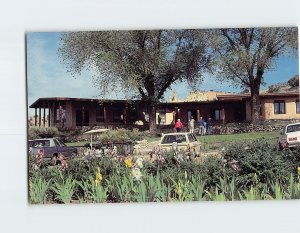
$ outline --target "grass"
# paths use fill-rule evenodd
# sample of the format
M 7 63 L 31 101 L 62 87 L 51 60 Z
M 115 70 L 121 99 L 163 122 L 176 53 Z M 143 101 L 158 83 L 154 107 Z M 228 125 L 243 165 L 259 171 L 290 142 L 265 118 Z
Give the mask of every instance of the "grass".
M 212 150 L 218 150 L 227 145 L 233 142 L 242 141 L 253 140 L 257 139 L 262 138 L 268 139 L 276 141 L 279 137 L 280 135 L 279 131 L 275 131 L 271 132 L 261 132 L 243 133 L 239 134 L 219 135 L 213 135 L 197 136 L 198 140 L 201 142 L 203 149 L 207 151 Z
M 78 141 L 80 142 L 76 142 L 64 143 L 68 146 L 81 147 L 85 145 L 85 144 L 89 142 L 87 141 Z
M 263 138 L 272 140 L 277 141 L 280 135 L 280 131 L 275 131 L 271 132 L 263 132 L 243 133 L 239 134 L 219 135 L 213 135 L 197 136 L 198 140 L 202 143 L 202 148 L 206 151 L 210 151 L 219 150 L 230 143 L 238 141 L 254 140 L 256 139 Z M 81 141 L 79 142 L 65 143 L 69 146 L 79 146 L 77 147 L 84 146 L 84 144 L 88 142 L 86 141 Z M 156 136 L 152 137 L 147 136 L 147 137 L 143 138 L 149 142 L 149 143 L 160 140 L 160 137 Z

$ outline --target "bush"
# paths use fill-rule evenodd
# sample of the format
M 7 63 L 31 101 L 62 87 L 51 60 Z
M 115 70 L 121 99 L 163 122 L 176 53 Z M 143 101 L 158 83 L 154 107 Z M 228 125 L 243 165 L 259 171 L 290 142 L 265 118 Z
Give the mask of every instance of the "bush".
M 106 132 L 98 136 L 98 140 L 102 142 L 102 143 L 119 142 L 128 142 L 128 141 L 132 142 L 143 139 L 142 138 L 142 134 L 138 129 L 128 130 L 123 128 L 119 128 L 121 129 L 111 130 Z
M 86 140 L 86 138 L 82 135 L 82 131 L 78 129 L 60 129 L 59 133 L 59 137 L 65 142 L 73 142 Z
M 216 187 L 217 183 L 219 183 L 221 177 L 222 178 L 223 177 L 222 168 L 222 160 L 220 157 L 214 156 L 209 156 L 205 158 L 204 158 L 200 166 L 199 170 L 199 174 L 203 181 L 204 179 L 206 188 L 211 188 Z
M 254 141 L 235 144 L 228 147 L 224 153 L 224 158 L 227 162 L 226 166 L 231 169 L 230 175 L 236 174 L 236 180 L 237 186 L 242 187 L 246 187 L 248 188 L 256 183 L 265 184 L 270 184 L 277 180 L 282 184 L 287 183 L 290 178 L 291 173 L 295 174 L 295 170 L 294 165 L 292 161 L 292 155 L 287 155 L 294 152 L 286 151 L 279 151 L 276 145 L 264 139 Z M 235 167 L 236 171 L 234 171 L 233 162 L 236 161 L 237 167 Z
M 299 87 L 299 75 L 295 75 L 295 76 L 288 80 L 288 84 L 292 87 Z
M 56 127 L 30 127 L 28 131 L 28 137 L 29 139 L 46 138 L 58 137 L 61 135 Z

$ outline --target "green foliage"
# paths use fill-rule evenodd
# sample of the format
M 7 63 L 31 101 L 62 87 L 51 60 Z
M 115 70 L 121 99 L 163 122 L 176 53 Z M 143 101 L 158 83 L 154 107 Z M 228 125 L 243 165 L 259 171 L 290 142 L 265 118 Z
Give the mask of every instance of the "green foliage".
M 28 130 L 28 136 L 29 140 L 32 139 L 43 138 L 47 138 L 58 137 L 61 135 L 56 127 L 30 127 Z
M 112 130 L 105 132 L 99 136 L 98 135 L 98 140 L 102 143 L 121 142 L 133 142 L 139 140 L 141 140 L 143 135 L 138 129 L 129 130 L 122 128 L 118 128 L 120 129 Z
M 107 186 L 105 189 L 101 184 L 96 184 L 94 177 L 90 176 L 87 180 L 79 182 L 78 183 L 79 185 L 82 189 L 84 193 L 84 199 L 81 201 L 89 201 L 91 200 L 92 202 L 99 203 L 105 202 L 107 199 L 107 194 L 108 190 Z
M 221 81 L 228 80 L 235 86 L 244 88 L 248 88 L 251 90 L 252 114 L 252 121 L 255 122 L 259 121 L 259 101 L 258 94 L 260 90 L 260 87 L 264 82 L 263 74 L 274 67 L 279 56 L 287 54 L 292 50 L 296 51 L 297 46 L 294 45 L 297 43 L 289 43 L 292 41 L 297 41 L 297 37 L 298 31 L 296 27 L 290 28 L 286 27 L 276 28 L 272 28 L 232 28 L 220 29 L 212 31 L 212 37 L 209 41 L 216 57 L 217 65 L 217 72 L 219 75 Z
M 64 204 L 68 204 L 71 202 L 74 192 L 74 188 L 76 183 L 71 176 L 70 176 L 65 179 L 64 178 L 62 174 L 60 177 L 61 178 L 59 182 L 55 182 L 53 186 L 52 185 L 52 189 L 55 193 L 56 194 L 56 198 L 55 199 L 64 203 Z
M 271 93 L 280 92 L 282 88 L 283 89 L 286 85 L 286 83 L 279 83 L 271 85 L 268 87 L 268 92 Z
M 288 80 L 288 84 L 292 87 L 299 87 L 299 75 L 295 75 L 295 76 Z
M 162 155 L 165 159 L 163 163 L 159 162 L 143 161 L 143 165 L 140 169 L 142 176 L 135 178 L 132 168 L 125 165 L 123 158 L 108 157 L 93 158 L 87 161 L 81 158 L 70 159 L 68 168 L 62 173 L 57 166 L 41 166 L 38 170 L 29 170 L 30 198 L 30 203 L 45 203 L 50 202 L 69 203 L 73 200 L 77 200 L 81 203 L 120 202 L 154 202 L 177 201 L 190 201 L 209 200 L 213 201 L 250 200 L 276 200 L 300 198 L 300 184 L 296 169 L 299 165 L 299 149 L 278 151 L 276 145 L 262 139 L 254 141 L 237 143 L 233 145 L 229 145 L 222 156 L 209 156 L 199 159 L 188 159 L 183 157 L 181 161 L 175 158 L 176 154 L 170 152 Z M 237 167 L 233 167 L 233 160 L 237 160 Z
M 205 157 L 202 161 L 199 168 L 198 173 L 202 178 L 205 182 L 205 186 L 208 187 L 215 187 L 219 181 L 222 176 L 223 176 L 222 171 L 222 161 L 220 157 L 214 156 L 207 156 L 209 157 Z
M 276 179 L 281 184 L 286 183 L 289 179 L 291 173 L 294 173 L 295 169 L 291 161 L 289 160 L 287 154 L 291 153 L 293 152 L 279 151 L 275 145 L 266 140 L 261 139 L 253 141 L 236 144 L 229 146 L 224 153 L 224 157 L 227 161 L 227 168 L 230 169 L 228 172 L 231 177 L 234 173 L 231 164 L 233 160 L 237 161 L 238 166 L 238 170 L 236 176 L 236 182 L 238 187 L 248 188 L 255 183 L 254 174 L 257 175 L 258 183 L 262 184 L 266 184 L 270 185 Z
M 36 176 L 29 180 L 29 193 L 30 203 L 35 204 L 45 204 L 47 200 L 47 191 L 49 187 L 51 180 L 47 181 L 44 178 Z

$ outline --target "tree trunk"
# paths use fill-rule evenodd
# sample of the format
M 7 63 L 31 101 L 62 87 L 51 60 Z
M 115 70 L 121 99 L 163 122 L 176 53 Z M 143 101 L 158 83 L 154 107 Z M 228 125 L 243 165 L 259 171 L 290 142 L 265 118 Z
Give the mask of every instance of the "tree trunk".
M 259 98 L 260 83 L 256 81 L 254 81 L 253 85 L 251 87 L 251 118 L 252 123 L 256 123 L 260 121 L 260 96 Z
M 152 102 L 152 103 L 149 104 L 149 128 L 150 134 L 155 135 L 157 130 L 156 119 L 156 104 Z

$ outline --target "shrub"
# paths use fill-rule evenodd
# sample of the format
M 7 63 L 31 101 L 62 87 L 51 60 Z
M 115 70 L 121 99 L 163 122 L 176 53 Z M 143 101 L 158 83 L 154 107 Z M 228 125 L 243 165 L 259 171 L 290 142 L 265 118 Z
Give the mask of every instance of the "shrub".
M 119 128 L 121 129 L 111 130 L 106 132 L 98 136 L 98 140 L 104 143 L 115 142 L 126 142 L 130 141 L 132 142 L 143 139 L 142 138 L 142 134 L 138 129 L 128 130 L 123 128 Z
M 30 127 L 28 131 L 28 138 L 30 139 L 43 138 L 47 138 L 58 137 L 61 135 L 56 127 Z
M 222 168 L 223 170 L 222 164 L 222 160 L 220 157 L 214 156 L 209 156 L 205 158 L 204 158 L 198 170 L 198 174 L 205 182 L 205 186 L 208 190 L 208 188 L 216 187 L 216 186 L 219 182 L 221 177 L 223 177 Z
M 295 173 L 294 167 L 290 157 L 286 156 L 286 153 L 291 153 L 284 151 L 278 151 L 277 146 L 265 139 L 255 140 L 256 141 L 237 143 L 239 144 L 234 144 L 228 147 L 224 153 L 224 157 L 227 161 L 226 165 L 229 170 L 229 177 L 235 173 L 236 173 L 236 182 L 238 187 L 243 187 L 248 188 L 256 183 L 263 184 L 272 184 L 276 180 L 282 184 L 284 184 L 288 182 L 291 173 Z M 234 169 L 233 164 L 236 160 L 236 166 Z M 256 182 L 254 177 L 258 177 Z
M 295 75 L 295 76 L 288 80 L 288 84 L 292 87 L 299 87 L 299 75 Z

